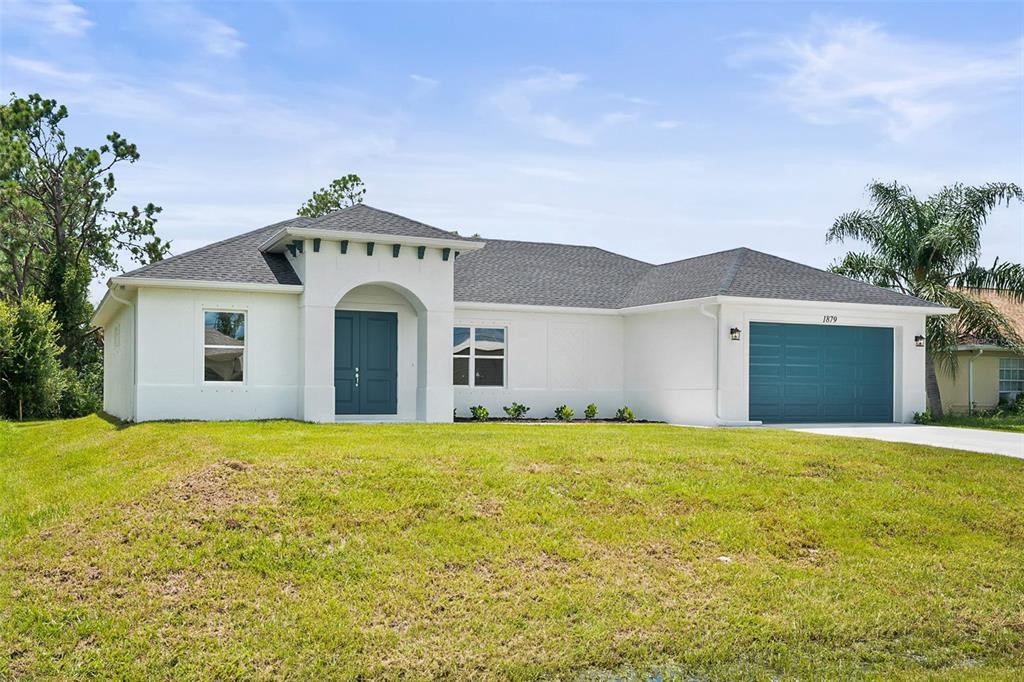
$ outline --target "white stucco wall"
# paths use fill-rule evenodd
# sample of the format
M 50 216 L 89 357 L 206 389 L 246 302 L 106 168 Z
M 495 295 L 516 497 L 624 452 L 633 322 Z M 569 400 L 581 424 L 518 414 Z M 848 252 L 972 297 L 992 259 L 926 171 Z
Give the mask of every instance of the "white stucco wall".
M 714 345 L 715 321 L 699 313 L 699 308 L 690 306 L 630 314 L 625 317 L 625 368 L 624 399 L 639 418 L 691 424 L 714 424 L 715 352 Z
M 103 357 L 104 367 L 103 390 L 103 408 L 105 412 L 123 420 L 134 420 L 133 395 L 135 389 L 134 368 L 135 328 L 133 307 L 118 302 L 115 312 L 104 328 L 104 342 Z M 136 299 L 134 290 L 125 290 L 117 294 L 130 303 Z
M 225 419 L 298 418 L 299 370 L 299 310 L 296 295 L 256 292 L 240 292 L 203 289 L 139 288 L 137 304 L 138 324 L 138 381 L 137 420 L 170 419 L 218 420 Z M 203 312 L 209 309 L 246 312 L 246 336 L 244 382 L 204 382 L 203 340 L 204 336 Z
M 312 239 L 305 239 L 302 253 L 289 257 L 297 271 L 303 272 L 304 293 L 298 299 L 300 401 L 299 414 L 303 420 L 318 422 L 336 421 L 333 379 L 334 313 L 343 299 L 359 286 L 374 285 L 398 294 L 408 305 L 399 334 L 400 371 L 397 416 L 422 421 L 452 421 L 451 352 L 454 276 L 454 256 L 445 261 L 440 248 L 428 247 L 420 260 L 415 246 L 403 245 L 395 258 L 391 243 L 383 236 L 375 244 L 373 254 L 368 255 L 365 241 L 349 239 L 346 254 L 340 252 L 340 241 L 322 239 L 319 252 L 314 251 Z M 415 332 L 413 336 L 412 318 L 407 311 L 415 312 Z M 416 362 L 410 366 L 413 340 Z
M 553 417 L 555 407 L 565 404 L 574 409 L 577 417 L 582 418 L 584 409 L 591 401 L 599 406 L 599 417 L 611 417 L 622 404 L 623 366 L 623 319 L 612 311 L 607 314 L 589 314 L 545 312 L 543 307 L 526 312 L 497 307 L 487 308 L 476 304 L 456 306 L 454 326 L 498 326 L 507 328 L 505 387 L 454 387 L 454 404 L 459 416 L 469 416 L 469 406 L 484 405 L 492 416 L 504 417 L 503 407 L 517 401 L 530 407 L 529 418 Z M 451 362 L 452 339 L 449 331 L 446 351 Z

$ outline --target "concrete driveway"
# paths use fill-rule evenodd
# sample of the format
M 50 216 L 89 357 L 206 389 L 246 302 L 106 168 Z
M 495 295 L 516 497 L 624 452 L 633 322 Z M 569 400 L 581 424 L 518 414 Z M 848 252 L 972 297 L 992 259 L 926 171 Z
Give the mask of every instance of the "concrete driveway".
M 788 425 L 783 427 L 790 430 L 827 435 L 874 439 L 887 441 L 926 445 L 984 453 L 997 454 L 1024 459 L 1024 434 L 1020 433 L 975 429 L 909 424 L 827 424 L 825 425 Z

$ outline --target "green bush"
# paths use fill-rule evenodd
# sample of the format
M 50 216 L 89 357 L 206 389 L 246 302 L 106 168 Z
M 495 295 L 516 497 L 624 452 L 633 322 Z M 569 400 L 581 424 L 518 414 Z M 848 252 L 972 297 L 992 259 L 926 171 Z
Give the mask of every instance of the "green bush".
M 636 418 L 634 413 L 628 406 L 624 406 L 617 410 L 615 418 L 619 421 L 633 422 Z
M 481 405 L 476 405 L 469 408 L 472 415 L 473 419 L 479 421 L 483 421 L 487 420 L 489 416 L 489 412 L 486 408 Z
M 574 410 L 566 405 L 561 405 L 555 409 L 555 415 L 558 420 L 563 421 L 568 421 L 572 419 L 574 415 Z
M 531 408 L 517 402 L 513 402 L 511 406 L 504 406 L 503 408 L 508 417 L 514 420 L 518 420 L 524 418 L 526 414 Z
M 931 424 L 935 422 L 934 416 L 932 415 L 931 411 L 926 409 L 924 412 L 915 412 L 913 416 L 913 420 L 915 424 L 920 424 L 924 425 Z
M 30 296 L 18 303 L 0 301 L 0 413 L 5 417 L 18 419 L 48 417 L 58 414 L 61 396 L 64 392 L 66 377 L 60 366 L 59 356 L 63 349 L 57 343 L 58 326 L 54 318 L 52 305 Z
M 598 408 L 596 404 L 590 402 L 585 409 L 584 413 L 585 419 L 590 420 L 594 419 L 598 413 Z
M 94 413 L 102 410 L 103 382 L 103 367 L 102 362 L 95 362 L 86 365 L 77 370 L 73 368 L 62 368 L 64 390 L 59 402 L 58 415 L 62 418 L 74 418 Z

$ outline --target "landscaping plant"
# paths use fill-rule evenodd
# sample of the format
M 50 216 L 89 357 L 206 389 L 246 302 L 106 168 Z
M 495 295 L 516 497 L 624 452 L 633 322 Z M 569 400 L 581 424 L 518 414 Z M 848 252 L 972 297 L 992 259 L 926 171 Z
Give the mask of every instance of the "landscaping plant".
M 624 406 L 616 411 L 616 420 L 620 421 L 631 422 L 635 421 L 635 414 L 628 406 Z
M 489 412 L 483 405 L 479 405 L 469 407 L 471 413 L 474 420 L 479 421 L 483 421 L 487 420 L 489 416 Z
M 523 419 L 530 408 L 518 402 L 513 402 L 511 406 L 504 406 L 503 408 L 505 412 L 510 419 L 517 420 Z
M 566 405 L 563 404 L 555 409 L 555 414 L 556 418 L 560 421 L 568 421 L 572 419 L 574 415 L 574 410 Z
M 598 413 L 598 408 L 596 404 L 591 403 L 586 406 L 584 413 L 585 419 L 590 420 L 594 419 Z

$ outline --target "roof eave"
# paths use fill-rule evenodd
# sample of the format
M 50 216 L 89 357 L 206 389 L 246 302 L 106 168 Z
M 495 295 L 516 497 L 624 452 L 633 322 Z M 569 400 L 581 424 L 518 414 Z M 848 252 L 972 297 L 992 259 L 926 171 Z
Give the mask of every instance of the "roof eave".
M 108 285 L 119 285 L 138 288 L 143 287 L 186 289 L 209 289 L 233 291 L 258 292 L 285 294 L 300 294 L 305 290 L 303 285 L 297 285 L 270 283 L 258 283 L 206 280 L 155 278 L 119 276 L 109 280 Z
M 284 246 L 283 242 L 290 237 L 308 239 L 316 238 L 339 241 L 346 240 L 361 242 L 377 242 L 383 244 L 396 244 L 410 246 L 425 246 L 439 248 L 449 248 L 466 252 L 479 250 L 484 247 L 485 242 L 442 238 L 406 236 L 378 233 L 307 228 L 286 227 L 279 230 L 258 246 L 260 251 L 267 252 Z
M 781 305 L 803 307 L 837 306 L 849 309 L 868 309 L 877 311 L 882 310 L 890 312 L 909 312 L 928 315 L 952 315 L 958 312 L 957 308 L 939 306 L 891 304 L 864 302 L 842 302 L 822 300 L 809 300 L 744 297 L 721 295 L 717 297 L 719 303 L 767 305 Z

